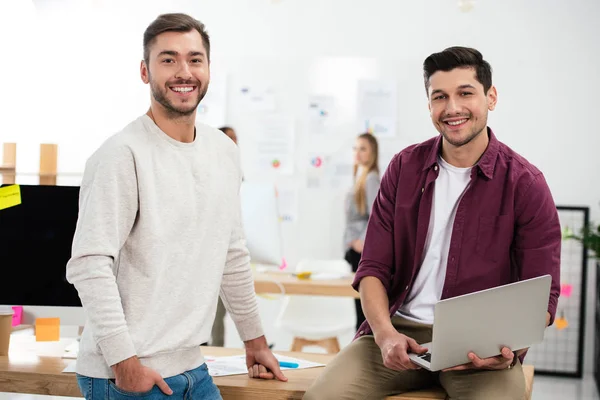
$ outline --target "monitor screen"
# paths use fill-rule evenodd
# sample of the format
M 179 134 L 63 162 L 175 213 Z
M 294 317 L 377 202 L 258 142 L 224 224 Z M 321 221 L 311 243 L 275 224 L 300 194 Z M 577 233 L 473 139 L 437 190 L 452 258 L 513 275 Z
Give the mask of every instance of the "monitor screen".
M 71 255 L 71 249 L 78 216 L 78 207 L 79 187 L 59 186 L 20 185 L 21 197 L 21 204 L 0 211 L 0 270 L 3 275 L 2 281 L 10 278 L 10 283 L 1 285 L 0 294 L 0 304 L 31 306 L 82 306 L 75 287 L 66 281 L 66 265 Z

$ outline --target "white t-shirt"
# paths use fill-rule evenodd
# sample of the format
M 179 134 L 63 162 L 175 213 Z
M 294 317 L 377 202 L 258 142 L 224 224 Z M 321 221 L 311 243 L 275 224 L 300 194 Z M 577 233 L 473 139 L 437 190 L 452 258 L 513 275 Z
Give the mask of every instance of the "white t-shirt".
M 405 301 L 396 314 L 410 320 L 426 324 L 433 324 L 434 316 L 434 306 L 440 300 L 445 280 L 449 249 L 454 221 L 459 202 L 470 181 L 470 174 L 472 167 L 466 168 L 459 168 L 451 165 L 438 156 L 440 168 L 439 174 L 435 182 L 433 200 L 429 225 L 424 250 L 424 256 L 421 267 L 412 287 Z

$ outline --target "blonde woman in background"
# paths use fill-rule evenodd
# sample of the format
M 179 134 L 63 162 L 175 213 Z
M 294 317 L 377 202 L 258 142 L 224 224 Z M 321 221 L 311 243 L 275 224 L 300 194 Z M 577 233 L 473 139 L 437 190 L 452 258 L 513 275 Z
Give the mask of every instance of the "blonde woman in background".
M 351 264 L 353 272 L 357 271 L 363 248 L 367 225 L 374 201 L 379 189 L 380 183 L 378 160 L 378 144 L 376 139 L 371 133 L 365 133 L 358 136 L 354 149 L 354 185 L 347 195 L 345 204 L 346 218 L 346 226 L 344 232 L 344 245 L 347 250 L 345 256 L 346 261 Z M 365 319 L 360 300 L 356 298 L 357 330 Z

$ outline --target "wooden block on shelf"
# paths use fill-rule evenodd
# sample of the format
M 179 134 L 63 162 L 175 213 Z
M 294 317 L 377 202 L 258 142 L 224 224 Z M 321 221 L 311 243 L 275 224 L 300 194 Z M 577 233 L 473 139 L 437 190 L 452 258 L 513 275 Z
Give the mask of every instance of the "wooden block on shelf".
M 2 183 L 7 184 L 14 184 L 16 179 L 16 143 L 3 143 L 3 154 L 2 163 L 0 163 L 0 175 L 2 175 Z
M 40 144 L 40 156 L 39 181 L 40 185 L 56 185 L 57 177 L 57 165 L 58 145 L 54 144 Z

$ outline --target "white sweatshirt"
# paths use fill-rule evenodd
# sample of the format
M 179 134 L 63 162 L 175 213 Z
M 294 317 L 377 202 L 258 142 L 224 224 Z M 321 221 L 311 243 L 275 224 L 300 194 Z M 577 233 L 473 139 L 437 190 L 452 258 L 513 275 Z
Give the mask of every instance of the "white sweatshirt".
M 204 125 L 197 125 L 194 143 L 182 143 L 166 135 L 147 115 L 143 115 L 106 141 L 88 160 L 81 186 L 78 221 L 72 249 L 72 257 L 67 266 L 67 278 L 77 289 L 87 316 L 77 362 L 77 373 L 90 377 L 114 378 L 110 366 L 135 355 L 139 357 L 142 364 L 154 369 L 165 378 L 199 367 L 204 361 L 199 345 L 209 339 L 220 293 L 243 341 L 263 336 L 240 214 L 239 190 L 242 177 L 237 146 L 222 132 Z

